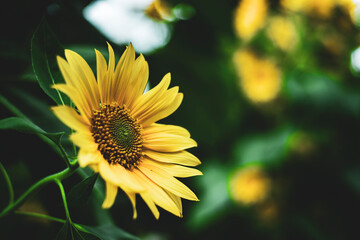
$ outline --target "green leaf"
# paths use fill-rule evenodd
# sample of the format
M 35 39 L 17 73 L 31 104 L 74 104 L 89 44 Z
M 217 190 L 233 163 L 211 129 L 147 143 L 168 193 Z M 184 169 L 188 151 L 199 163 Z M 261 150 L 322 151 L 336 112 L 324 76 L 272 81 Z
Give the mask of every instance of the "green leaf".
M 35 31 L 32 37 L 31 44 L 31 57 L 33 69 L 37 80 L 40 86 L 46 94 L 52 98 L 57 104 L 69 103 L 68 97 L 57 90 L 50 88 L 56 83 L 63 83 L 64 81 L 59 70 L 56 59 L 56 55 L 63 55 L 64 50 L 61 46 L 56 38 L 52 32 L 45 19 L 43 19 L 39 26 Z
M 304 107 L 311 115 L 315 114 L 322 114 L 324 111 L 329 112 L 334 112 L 347 113 L 359 116 L 360 114 L 360 97 L 358 93 L 344 87 L 334 80 L 331 79 L 324 75 L 304 72 L 295 72 L 290 75 L 286 82 L 285 88 L 291 101 L 296 104 Z
M 8 117 L 10 118 L 2 119 L 0 121 L 0 130 L 11 129 L 19 131 L 24 133 L 41 134 L 47 137 L 57 144 L 60 144 L 61 138 L 64 133 L 63 132 L 55 133 L 48 133 L 30 121 L 29 120 L 17 117 Z
M 66 222 L 60 230 L 58 234 L 57 235 L 56 240 L 101 240 L 98 237 L 86 231 L 81 230 L 76 226 L 72 224 L 68 221 L 66 221 Z M 81 227 L 80 227 L 81 229 L 83 228 Z
M 294 130 L 290 127 L 284 127 L 274 131 L 256 136 L 251 136 L 244 139 L 235 146 L 234 154 L 236 159 L 240 165 L 252 163 L 256 163 L 277 164 L 285 158 L 287 143 L 291 134 Z
M 74 186 L 70 191 L 67 197 L 68 204 L 71 206 L 78 206 L 83 204 L 87 201 L 89 197 L 92 192 L 93 188 L 98 176 L 98 174 L 94 174 L 89 177 L 83 180 L 79 183 Z
M 192 210 L 190 218 L 189 227 L 195 229 L 203 227 L 207 225 L 212 221 L 221 215 L 227 214 L 226 213 L 225 209 L 229 201 L 229 198 L 227 190 L 227 179 L 228 169 L 225 167 L 216 163 L 217 164 L 208 164 L 205 169 L 202 170 L 204 174 L 201 178 L 198 179 L 200 188 L 204 191 L 199 195 L 200 200 Z
M 93 234 L 103 240 L 113 240 L 124 239 L 131 240 L 138 240 L 140 239 L 133 235 L 114 225 L 110 224 L 99 225 L 101 226 L 92 227 L 83 225 L 79 225 L 91 234 Z

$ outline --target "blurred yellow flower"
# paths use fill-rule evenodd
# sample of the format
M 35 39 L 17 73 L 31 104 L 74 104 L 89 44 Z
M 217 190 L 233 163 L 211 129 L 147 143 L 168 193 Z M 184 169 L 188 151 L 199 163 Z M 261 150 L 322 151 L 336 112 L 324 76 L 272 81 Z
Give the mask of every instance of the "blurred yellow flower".
M 251 39 L 256 33 L 260 29 L 265 25 L 265 23 L 267 12 L 267 4 L 266 0 L 243 0 L 239 2 L 238 6 L 235 11 L 234 23 L 235 27 L 236 34 L 241 38 L 245 40 Z
M 281 5 L 285 8 L 292 11 L 304 11 L 309 0 L 281 0 Z
M 266 32 L 268 36 L 274 43 L 276 45 L 281 49 L 284 51 L 289 51 L 293 50 L 296 45 L 298 41 L 298 34 L 296 30 L 296 28 L 293 22 L 288 18 L 281 16 L 275 16 L 277 17 L 273 17 L 269 20 L 269 24 Z
M 162 0 L 154 0 L 145 10 L 145 14 L 149 17 L 155 20 L 160 21 L 168 19 L 171 15 L 170 9 L 167 3 L 168 2 L 166 2 Z
M 250 166 L 245 168 L 238 170 L 231 179 L 230 186 L 230 192 L 232 199 L 239 203 L 247 205 L 263 202 L 268 196 L 270 191 L 271 186 L 271 182 L 264 171 L 260 167 L 256 166 Z
M 292 11 L 298 11 L 303 12 L 323 18 L 329 18 L 332 14 L 335 7 L 338 6 L 344 8 L 350 15 L 353 21 L 355 21 L 355 10 L 356 4 L 351 0 L 281 0 L 281 5 L 285 8 Z
M 276 98 L 280 90 L 282 82 L 281 72 L 278 68 L 274 63 L 274 62 L 268 59 L 261 59 L 256 56 L 248 50 L 244 50 L 240 49 L 235 53 L 234 58 L 235 65 L 238 75 L 240 79 L 240 84 L 246 96 L 252 101 L 256 103 L 262 103 L 270 101 Z

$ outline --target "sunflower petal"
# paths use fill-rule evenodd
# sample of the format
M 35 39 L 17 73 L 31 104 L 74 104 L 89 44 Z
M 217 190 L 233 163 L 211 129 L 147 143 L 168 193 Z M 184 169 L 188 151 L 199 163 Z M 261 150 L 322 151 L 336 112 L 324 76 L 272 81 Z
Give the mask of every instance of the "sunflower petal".
M 115 101 L 115 96 L 114 81 L 117 81 L 117 79 L 113 79 L 114 72 L 115 66 L 115 55 L 113 49 L 109 43 L 107 43 L 108 47 L 109 57 L 108 67 L 106 77 L 105 91 L 106 93 L 106 103 L 111 103 Z
M 143 146 L 148 149 L 149 149 L 162 152 L 175 152 L 197 146 L 197 144 L 193 139 L 186 137 L 171 134 L 161 133 L 155 133 L 150 135 L 144 136 Z
M 91 152 L 92 151 L 96 151 L 98 147 L 98 146 L 94 141 L 93 137 L 89 134 L 88 134 L 82 132 L 78 132 L 71 134 L 70 137 L 69 137 L 73 143 L 77 146 Z
M 81 97 L 85 99 L 89 109 L 93 109 L 95 108 L 97 103 L 95 99 L 93 97 L 91 91 L 91 87 L 87 86 L 86 81 L 84 82 L 79 75 L 78 71 L 74 71 L 73 67 L 64 59 L 58 56 L 57 59 L 58 65 L 61 72 L 63 76 L 67 86 L 72 87 L 70 88 L 76 89 L 76 95 L 80 95 Z
M 145 120 L 145 118 L 142 122 L 142 124 L 145 126 L 152 123 L 157 122 L 157 121 L 162 119 L 165 118 L 170 115 L 175 111 L 176 111 L 181 104 L 181 103 L 183 99 L 183 95 L 182 93 L 178 93 L 173 101 L 172 101 L 165 106 L 167 107 L 160 108 L 155 111 L 153 111 L 149 117 Z
M 141 54 L 136 60 L 134 64 L 134 67 L 132 72 L 131 81 L 128 87 L 127 95 L 125 100 L 124 103 L 126 105 L 131 109 L 134 101 L 136 99 L 144 92 L 148 79 L 149 75 L 149 69 L 148 64 L 145 59 L 143 55 Z
M 88 103 L 84 95 L 79 94 L 78 91 L 69 85 L 65 84 L 56 84 L 51 87 L 53 88 L 61 91 L 64 93 L 69 96 L 69 97 L 76 106 L 83 117 L 85 122 L 90 125 L 91 114 L 92 114 L 91 108 Z
M 95 49 L 96 56 L 97 74 L 97 80 L 99 91 L 99 92 L 101 103 L 105 103 L 105 83 L 103 82 L 107 81 L 104 79 L 107 71 L 107 65 L 106 61 L 104 57 L 99 51 Z
M 114 76 L 114 90 L 116 94 L 115 99 L 115 101 L 119 103 L 119 105 L 123 105 L 129 83 L 131 79 L 131 74 L 132 74 L 135 61 L 135 51 L 131 43 L 130 44 L 122 55 L 115 69 Z
M 180 210 L 175 203 L 164 190 L 164 189 L 152 181 L 140 171 L 135 169 L 134 171 L 137 175 L 140 180 L 147 189 L 147 192 L 141 193 L 142 198 L 144 194 L 148 193 L 151 199 L 159 206 L 172 213 L 177 216 L 181 216 Z M 146 202 L 146 199 L 143 200 Z
M 129 198 L 132 204 L 133 208 L 133 219 L 136 219 L 137 217 L 136 202 L 136 194 L 132 192 L 127 192 L 125 191 L 126 194 Z
M 75 109 L 68 106 L 53 106 L 55 107 L 51 107 L 51 109 L 58 118 L 64 123 L 71 128 L 77 131 L 82 132 L 89 132 L 90 130 L 89 126 L 79 114 L 77 113 Z
M 178 196 L 166 190 L 163 190 L 166 192 L 176 205 L 179 210 L 180 214 L 179 218 L 180 217 L 183 217 L 182 210 L 182 205 L 181 198 Z
M 106 161 L 100 161 L 99 166 L 99 171 L 102 178 L 106 181 L 108 181 L 117 186 L 121 187 L 124 191 L 129 192 L 139 192 L 144 191 L 144 188 L 139 187 L 139 186 L 136 182 L 132 184 L 130 179 L 126 179 L 126 177 L 118 175 L 118 171 L 115 171 L 113 166 L 112 166 Z M 127 175 L 130 176 L 132 175 Z
M 97 151 L 87 151 L 83 149 L 85 148 L 80 148 L 78 155 L 78 160 L 80 167 L 84 168 L 85 167 L 92 164 L 98 164 L 103 158 L 100 152 L 96 150 Z
M 184 128 L 179 126 L 162 124 L 161 124 L 154 123 L 144 128 L 143 134 L 144 136 L 149 135 L 156 133 L 164 133 L 177 135 L 185 137 L 190 137 L 190 133 Z
M 145 158 L 141 161 L 143 162 L 150 165 L 160 168 L 164 170 L 172 176 L 177 177 L 182 177 L 182 178 L 195 176 L 202 175 L 203 175 L 202 172 L 196 169 L 188 167 L 181 166 L 176 164 L 164 163 L 159 162 L 152 160 L 148 158 Z
M 200 160 L 192 154 L 186 151 L 172 152 L 174 153 L 159 152 L 148 149 L 144 149 L 144 154 L 152 159 L 160 162 L 169 163 L 174 163 L 183 165 L 188 166 L 196 166 L 200 164 L 201 164 Z
M 148 119 L 155 115 L 156 113 L 161 112 L 169 107 L 177 97 L 179 88 L 177 87 L 173 87 L 165 92 L 161 95 L 155 96 L 154 99 L 155 101 L 150 105 L 147 103 L 144 105 L 141 111 L 141 115 L 138 117 L 138 121 L 144 126 L 146 126 L 154 122 L 152 120 L 148 121 Z
M 98 108 L 99 106 L 99 89 L 96 82 L 93 72 L 90 67 L 84 59 L 78 54 L 77 53 L 70 50 L 65 50 L 65 55 L 70 67 L 79 77 L 78 81 L 81 81 L 85 87 L 90 96 L 92 103 L 93 107 Z
M 140 194 L 140 195 L 148 206 L 149 208 L 152 212 L 156 219 L 159 219 L 159 216 L 160 214 L 152 198 L 151 198 L 149 193 L 145 192 L 141 193 Z
M 102 208 L 106 209 L 111 207 L 112 206 L 114 202 L 118 191 L 118 187 L 117 186 L 112 184 L 108 182 L 106 182 L 106 195 L 104 201 L 102 205 Z
M 178 196 L 184 198 L 189 199 L 187 200 L 199 201 L 195 194 L 187 187 L 182 183 L 178 180 L 171 176 L 170 174 L 163 170 L 157 167 L 145 163 L 141 163 L 138 167 L 140 171 L 150 179 L 160 186 Z
M 121 166 L 122 165 L 115 164 L 117 165 L 110 165 L 110 168 L 116 176 L 121 183 L 136 192 L 146 191 L 143 185 L 139 182 L 136 176 L 133 172 L 132 170 L 128 170 Z
M 154 104 L 158 103 L 159 97 L 161 97 L 166 91 L 170 84 L 170 81 L 171 77 L 169 72 L 168 74 L 166 74 L 158 85 L 139 97 L 135 102 L 134 101 L 133 107 L 131 110 L 131 114 L 136 118 L 137 118 L 143 114 L 144 110 L 151 108 Z

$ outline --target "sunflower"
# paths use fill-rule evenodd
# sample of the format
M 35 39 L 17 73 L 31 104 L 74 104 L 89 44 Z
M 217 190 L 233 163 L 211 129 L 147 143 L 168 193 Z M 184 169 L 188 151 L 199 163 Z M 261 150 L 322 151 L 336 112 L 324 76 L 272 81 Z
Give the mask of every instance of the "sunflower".
M 140 195 L 157 219 L 159 218 L 159 206 L 177 216 L 182 217 L 182 207 L 181 198 L 198 201 L 196 195 L 175 177 L 188 177 L 202 174 L 200 171 L 191 167 L 200 164 L 199 159 L 185 150 L 197 146 L 187 130 L 179 126 L 155 123 L 171 114 L 180 106 L 184 95 L 178 92 L 178 87 L 168 88 L 170 84 L 170 73 L 166 74 L 157 86 L 145 93 L 144 92 L 148 79 L 149 72 L 148 65 L 143 55 L 135 58 L 135 53 L 132 43 L 128 46 L 116 66 L 113 48 L 108 43 L 109 58 L 108 65 L 102 54 L 96 50 L 97 74 L 96 78 L 86 61 L 78 54 L 70 50 L 65 50 L 66 60 L 58 56 L 57 59 L 60 70 L 65 80 L 65 84 L 57 84 L 52 87 L 68 95 L 77 109 L 65 105 L 52 107 L 54 114 L 65 124 L 76 131 L 69 136 L 71 140 L 79 147 L 78 160 L 80 167 L 89 167 L 100 174 L 106 185 L 105 199 L 102 208 L 110 208 L 114 203 L 119 187 L 123 190 L 129 198 L 133 207 L 133 218 L 137 218 L 136 205 L 136 194 Z

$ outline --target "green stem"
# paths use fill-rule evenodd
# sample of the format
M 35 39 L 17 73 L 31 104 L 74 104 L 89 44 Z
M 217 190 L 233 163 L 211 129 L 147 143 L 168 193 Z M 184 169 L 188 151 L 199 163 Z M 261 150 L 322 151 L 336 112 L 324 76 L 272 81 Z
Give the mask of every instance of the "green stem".
M 64 188 L 60 180 L 58 179 L 55 180 L 55 181 L 59 187 L 63 201 L 65 211 L 67 220 L 68 220 L 70 224 L 71 222 L 70 213 L 69 213 L 66 197 Z
M 9 193 L 9 205 L 13 203 L 14 199 L 14 193 L 12 184 L 10 179 L 5 168 L 0 161 L 0 169 L 3 174 L 8 187 Z
M 23 203 L 31 196 L 41 188 L 45 185 L 51 182 L 64 179 L 72 175 L 76 168 L 72 168 L 74 169 L 68 168 L 62 171 L 48 176 L 40 180 L 33 185 L 24 193 L 13 203 L 9 205 L 1 212 L 0 213 L 0 218 L 8 214 L 13 211 Z
M 33 212 L 21 211 L 15 211 L 15 214 L 23 215 L 28 216 L 34 217 L 41 218 L 57 222 L 62 223 L 66 223 L 66 220 L 55 217 L 50 216 L 43 214 Z
M 59 218 L 43 214 L 33 212 L 23 211 L 16 211 L 13 213 L 20 215 L 22 215 L 27 216 L 40 218 L 45 219 L 56 222 L 64 224 L 66 223 L 66 220 L 64 219 Z M 71 223 L 78 229 L 84 232 L 89 233 L 89 231 L 84 228 L 80 225 L 73 222 Z

